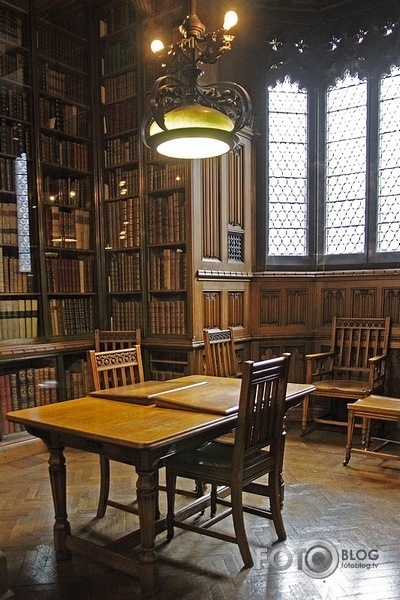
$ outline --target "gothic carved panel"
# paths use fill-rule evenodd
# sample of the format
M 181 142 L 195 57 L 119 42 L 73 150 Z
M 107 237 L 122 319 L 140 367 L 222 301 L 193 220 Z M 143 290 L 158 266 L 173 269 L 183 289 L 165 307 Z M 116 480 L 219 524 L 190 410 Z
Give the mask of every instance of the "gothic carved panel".
M 280 325 L 282 322 L 282 316 L 281 312 L 282 308 L 282 295 L 280 290 L 273 290 L 269 291 L 265 290 L 260 292 L 260 325 Z
M 373 317 L 377 316 L 376 295 L 376 288 L 354 288 L 352 296 L 352 317 Z
M 384 316 L 390 316 L 392 325 L 400 323 L 400 288 L 384 288 L 383 293 L 383 312 Z
M 231 327 L 244 326 L 244 293 L 236 291 L 228 291 L 228 325 Z
M 220 211 L 221 203 L 220 176 L 220 160 L 216 158 L 202 160 L 202 184 L 203 196 L 202 201 L 203 213 L 202 217 L 203 223 L 202 232 L 202 254 L 204 259 L 216 259 L 221 260 L 221 239 L 220 235 L 221 227 L 221 215 Z
M 307 313 L 306 308 L 307 295 L 306 290 L 287 290 L 287 325 L 306 325 L 306 317 Z
M 335 290 L 329 289 L 323 291 L 323 302 L 322 309 L 323 319 L 322 324 L 328 324 L 332 323 L 334 316 L 341 316 L 345 315 L 345 290 Z
M 210 328 L 221 327 L 221 292 L 217 291 L 204 291 L 203 294 L 203 328 Z

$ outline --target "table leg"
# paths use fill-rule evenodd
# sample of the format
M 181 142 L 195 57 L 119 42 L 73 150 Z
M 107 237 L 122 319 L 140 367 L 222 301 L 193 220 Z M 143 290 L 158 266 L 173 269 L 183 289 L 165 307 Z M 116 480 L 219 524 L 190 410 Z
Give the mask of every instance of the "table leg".
M 158 476 L 157 469 L 148 471 L 137 469 L 138 478 L 137 483 L 137 495 L 140 525 L 141 547 L 139 555 L 140 565 L 140 580 L 143 595 L 150 596 L 156 594 L 158 570 L 157 569 L 157 555 L 155 549 L 155 517 L 158 506 L 157 505 L 158 492 L 157 488 Z
M 55 514 L 55 522 L 53 532 L 57 560 L 65 560 L 70 558 L 70 552 L 67 550 L 66 543 L 67 536 L 71 534 L 71 529 L 67 518 L 66 503 L 66 475 L 65 458 L 63 453 L 64 447 L 52 446 L 48 445 L 50 453 L 48 464 Z

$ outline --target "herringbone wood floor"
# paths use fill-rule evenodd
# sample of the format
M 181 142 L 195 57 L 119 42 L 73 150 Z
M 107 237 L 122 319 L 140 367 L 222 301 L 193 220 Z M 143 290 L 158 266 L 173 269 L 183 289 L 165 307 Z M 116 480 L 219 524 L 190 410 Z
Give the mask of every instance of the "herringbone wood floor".
M 398 507 L 400 479 L 400 463 L 385 461 L 354 455 L 346 468 L 342 466 L 345 438 L 344 431 L 315 431 L 304 438 L 299 438 L 299 424 L 289 420 L 285 459 L 285 500 L 283 513 L 288 537 L 285 543 L 273 546 L 276 539 L 273 526 L 259 518 L 247 515 L 246 522 L 255 562 L 253 569 L 244 570 L 236 546 L 178 530 L 171 544 L 165 543 L 165 533 L 158 537 L 162 590 L 156 600 L 199 599 L 289 600 L 399 599 L 400 567 L 400 519 Z M 53 509 L 47 469 L 47 454 L 41 454 L 0 466 L 1 495 L 0 502 L 0 549 L 6 554 L 11 587 L 17 600 L 132 600 L 141 597 L 136 580 L 76 555 L 71 561 L 57 565 L 52 544 Z M 98 488 L 98 457 L 81 452 L 67 451 L 67 470 L 69 497 L 68 512 L 73 531 L 91 539 L 104 540 L 124 534 L 136 520 L 135 516 L 109 508 L 104 519 L 95 519 Z M 127 499 L 134 495 L 133 468 L 113 463 L 114 494 Z M 323 578 L 317 578 L 318 568 L 303 559 L 314 554 L 316 549 L 330 553 L 320 572 Z M 338 556 L 338 567 L 329 575 L 330 556 Z M 279 546 L 285 554 L 274 554 Z

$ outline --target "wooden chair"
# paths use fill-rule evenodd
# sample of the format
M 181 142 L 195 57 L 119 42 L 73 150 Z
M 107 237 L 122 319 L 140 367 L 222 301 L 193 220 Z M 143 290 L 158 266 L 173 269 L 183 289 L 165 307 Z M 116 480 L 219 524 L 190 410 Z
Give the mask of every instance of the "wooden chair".
M 94 350 L 88 351 L 88 360 L 95 391 L 144 381 L 144 375 L 140 345 L 136 345 L 131 348 L 127 348 L 98 352 Z M 110 462 L 108 458 L 104 456 L 100 456 L 100 493 L 97 513 L 97 517 L 104 517 L 107 505 L 136 514 L 136 508 L 132 505 L 126 505 L 109 499 L 110 483 Z
M 102 330 L 96 329 L 94 333 L 94 348 L 96 352 L 111 350 L 115 350 L 123 348 L 130 348 L 136 345 L 141 345 L 141 329 L 122 331 Z
M 287 539 L 281 513 L 280 490 L 281 474 L 284 446 L 284 417 L 289 358 L 287 354 L 280 357 L 260 362 L 246 361 L 243 366 L 243 373 L 235 438 L 234 445 L 224 445 L 214 442 L 179 453 L 166 460 L 167 497 L 168 501 L 167 526 L 168 540 L 172 539 L 175 527 L 182 528 L 209 536 L 238 544 L 246 568 L 252 566 L 253 562 L 245 530 L 243 515 L 244 511 L 273 520 L 279 540 Z M 207 520 L 201 524 L 177 519 L 174 512 L 176 480 L 177 476 L 201 480 L 211 484 L 213 490 L 222 485 L 230 493 L 230 502 L 226 498 L 228 493 L 212 495 L 211 504 L 221 504 L 227 507 L 222 513 Z M 243 504 L 242 495 L 243 491 L 269 497 L 270 509 L 260 508 Z M 229 535 L 210 527 L 232 513 L 235 534 Z M 192 510 L 203 500 L 201 498 L 187 507 L 188 514 L 193 514 Z M 268 474 L 268 484 L 255 481 Z
M 366 456 L 373 456 L 384 459 L 400 460 L 400 456 L 381 451 L 389 444 L 399 444 L 399 440 L 393 440 L 386 437 L 371 437 L 370 433 L 371 429 L 371 422 L 375 420 L 400 423 L 400 399 L 376 395 L 372 395 L 362 399 L 358 400 L 354 403 L 348 404 L 348 423 L 346 447 L 346 452 L 343 464 L 347 465 L 350 459 L 352 453 L 360 453 Z M 362 448 L 352 448 L 355 423 L 356 418 L 362 419 Z M 380 443 L 374 448 L 370 450 L 370 443 L 372 439 Z
M 373 394 L 378 394 L 383 390 L 386 366 L 386 357 L 389 339 L 390 318 L 352 318 L 334 317 L 332 327 L 331 346 L 330 351 L 306 356 L 306 382 L 315 384 L 315 391 L 303 400 L 302 429 L 301 434 L 305 435 L 309 420 L 309 406 L 311 397 L 325 397 L 345 401 L 361 399 Z M 347 421 L 336 420 L 331 417 L 314 418 L 314 422 L 347 426 Z
M 204 343 L 206 363 L 206 369 L 207 375 L 225 377 L 238 377 L 238 371 L 232 328 L 223 330 L 217 329 L 204 329 Z

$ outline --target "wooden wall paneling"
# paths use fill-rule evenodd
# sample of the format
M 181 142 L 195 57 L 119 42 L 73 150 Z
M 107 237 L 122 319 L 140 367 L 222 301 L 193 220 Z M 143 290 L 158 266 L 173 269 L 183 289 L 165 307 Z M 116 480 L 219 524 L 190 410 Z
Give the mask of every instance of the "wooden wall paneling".
M 304 289 L 288 289 L 286 292 L 286 326 L 297 325 L 306 325 L 307 321 L 307 291 Z
M 352 288 L 352 308 L 350 316 L 357 317 L 374 317 L 378 316 L 377 297 L 377 289 L 375 288 L 363 287 L 365 288 Z
M 244 304 L 245 299 L 243 291 L 231 290 L 227 292 L 228 302 L 228 327 L 239 327 L 244 328 L 245 323 Z
M 221 208 L 220 167 L 220 159 L 216 158 L 202 160 L 202 191 L 203 195 L 202 202 L 203 211 L 202 220 L 202 259 L 222 260 L 221 227 Z
M 221 291 L 217 291 L 213 290 L 211 291 L 203 290 L 203 327 L 206 328 L 216 328 L 214 327 L 222 328 L 221 301 Z
M 392 329 L 396 325 L 400 325 L 400 288 L 396 287 L 388 288 L 384 287 L 382 293 L 382 301 L 383 305 L 382 314 L 385 316 L 391 316 Z

